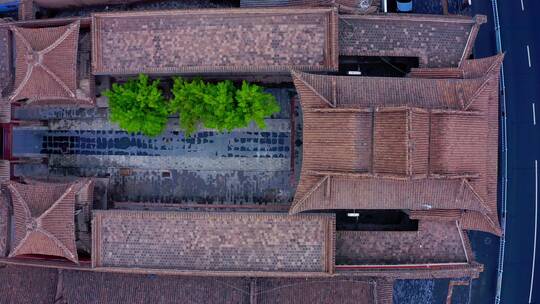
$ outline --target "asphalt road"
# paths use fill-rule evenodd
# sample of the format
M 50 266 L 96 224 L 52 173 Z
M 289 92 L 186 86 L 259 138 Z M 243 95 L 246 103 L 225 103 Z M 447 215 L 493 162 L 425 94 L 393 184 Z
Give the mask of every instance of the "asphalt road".
M 504 63 L 504 73 L 506 92 L 506 113 L 500 113 L 507 116 L 508 154 L 508 177 L 506 238 L 501 291 L 501 303 L 540 303 L 540 247 L 540 241 L 537 236 L 538 228 L 538 168 L 537 164 L 540 159 L 540 18 L 540 0 L 498 0 L 502 48 L 506 55 Z M 494 32 L 488 23 L 489 31 L 476 43 L 476 57 L 483 57 L 493 53 Z M 491 5 L 489 0 L 475 0 L 475 12 L 483 13 L 492 18 Z

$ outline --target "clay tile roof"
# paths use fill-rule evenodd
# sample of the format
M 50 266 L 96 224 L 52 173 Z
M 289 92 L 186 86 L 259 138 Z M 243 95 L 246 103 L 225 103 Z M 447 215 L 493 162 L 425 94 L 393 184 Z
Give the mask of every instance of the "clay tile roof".
M 459 209 L 477 211 L 484 214 L 492 211 L 466 180 L 457 178 L 453 179 L 422 179 L 402 180 L 357 176 L 351 174 L 331 175 L 322 176 L 311 185 L 303 185 L 303 187 L 312 187 L 303 193 L 296 193 L 293 205 L 289 211 L 294 214 L 300 212 L 312 210 L 353 209 L 407 209 L 412 210 L 441 209 Z M 300 183 L 304 183 L 302 176 Z
M 405 175 L 428 174 L 429 131 L 429 112 L 416 108 L 412 108 L 394 109 L 390 108 L 375 112 L 374 116 L 373 147 L 373 173 Z
M 312 144 L 303 146 L 305 154 L 310 156 L 302 161 L 305 166 L 315 170 L 330 170 L 362 172 L 369 170 L 371 159 L 370 155 L 371 151 L 371 138 L 372 132 L 371 113 L 337 113 L 331 116 L 326 113 L 306 112 L 304 115 L 304 125 L 303 140 Z M 325 160 L 332 158 L 331 165 Z M 347 129 L 347 133 L 342 131 Z
M 58 277 L 58 270 L 45 268 L 22 266 L 8 265 L 3 265 L 0 268 L 0 276 L 4 284 L 0 284 L 0 302 L 5 303 L 30 304 L 41 304 L 54 303 Z
M 463 60 L 469 56 L 480 25 L 485 21 L 483 16 L 475 16 L 475 18 L 456 16 L 413 15 L 403 14 L 386 14 L 382 15 L 340 15 L 339 30 L 339 40 L 340 55 L 351 56 L 394 56 L 419 57 L 421 67 L 457 67 Z
M 88 98 L 77 92 L 77 55 L 79 31 L 79 21 L 66 26 L 43 28 L 25 28 L 14 26 L 10 28 L 13 34 L 16 48 L 16 68 L 14 89 L 9 100 L 15 101 L 28 98 L 27 104 L 50 103 L 92 103 Z
M 380 6 L 380 0 L 375 0 L 368 2 L 361 0 L 240 0 L 240 7 L 250 8 L 257 7 L 307 7 L 330 6 L 334 6 L 338 7 L 340 12 L 345 13 L 373 13 L 377 11 Z
M 397 209 L 426 210 L 430 209 L 461 210 L 462 226 L 467 229 L 475 229 L 500 234 L 496 205 L 498 125 L 498 85 L 499 69 L 502 57 L 477 63 L 475 69 L 486 71 L 481 77 L 470 79 L 432 79 L 328 76 L 293 72 L 293 79 L 299 93 L 303 112 L 304 130 L 303 162 L 300 180 L 290 212 L 295 213 L 310 210 L 349 209 Z M 350 132 L 337 132 L 343 130 L 342 121 Z
M 439 78 L 443 79 L 454 78 L 471 79 L 476 78 L 480 78 L 487 74 L 492 70 L 498 68 L 504 58 L 504 54 L 501 53 L 493 56 L 484 58 L 467 60 L 462 61 L 462 64 L 457 68 L 413 68 L 408 75 L 408 77 L 419 78 L 429 78 L 434 79 Z
M 284 278 L 276 279 L 261 279 L 257 280 L 257 293 L 255 303 L 267 304 L 276 303 L 304 304 L 319 303 L 362 304 L 382 303 L 376 301 L 375 298 L 378 294 L 380 281 L 370 280 L 361 280 L 342 277 L 307 280 L 303 278 L 299 279 Z
M 121 13 L 102 13 L 93 15 L 93 50 L 92 54 L 93 72 L 97 74 L 134 74 L 138 73 L 161 74 L 190 73 L 240 73 L 263 72 L 288 73 L 290 68 L 313 71 L 333 71 L 338 69 L 337 25 L 337 11 L 330 8 L 318 8 L 314 9 L 246 9 L 170 11 Z
M 9 226 L 10 228 L 9 221 L 10 220 L 9 211 L 8 199 L 4 193 L 0 193 L 0 257 L 5 257 L 8 252 L 8 244 Z
M 258 213 L 218 213 L 130 211 L 109 210 L 94 212 L 92 235 L 93 244 L 92 263 L 96 267 L 163 269 L 206 271 L 240 271 L 244 273 L 285 272 L 320 273 L 333 271 L 335 220 L 333 216 L 325 215 L 312 215 L 290 216 L 286 214 Z
M 327 6 L 333 6 L 333 0 L 284 0 L 286 1 L 280 0 L 240 0 L 240 7 L 268 7 L 291 6 L 306 7 Z
M 487 164 L 486 157 L 485 148 L 487 144 L 488 126 L 485 116 L 479 115 L 465 115 L 442 113 L 433 115 L 430 128 L 431 136 L 430 148 L 429 152 L 430 156 L 430 170 L 433 173 L 450 174 L 484 172 Z
M 157 276 L 128 274 L 105 272 L 71 271 L 61 271 L 63 282 L 62 297 L 68 303 L 100 304 L 105 303 L 158 303 L 163 304 L 168 303 L 172 304 L 181 303 L 227 303 L 250 304 L 250 280 L 246 278 L 181 276 Z
M 9 90 L 9 87 L 12 82 L 12 65 L 11 67 L 12 47 L 10 33 L 8 27 L 3 27 L 5 28 L 0 28 L 0 97 L 3 97 L 3 92 Z
M 462 236 L 463 232 L 459 226 L 457 219 L 441 221 L 432 218 L 428 220 L 421 220 L 417 231 L 338 231 L 336 238 L 336 265 L 386 265 L 411 264 L 456 263 L 467 263 L 469 259 L 466 249 L 466 240 Z
M 355 276 L 337 276 L 322 278 L 293 278 L 281 277 L 275 278 L 247 277 L 200 276 L 192 275 L 162 276 L 91 271 L 49 269 L 49 268 L 8 265 L 0 269 L 0 277 L 5 278 L 8 283 L 0 285 L 1 299 L 7 303 L 27 304 L 44 303 L 80 303 L 91 304 L 114 303 L 156 303 L 165 304 L 188 303 L 193 304 L 224 303 L 247 304 L 251 303 L 270 304 L 276 303 L 285 304 L 305 304 L 326 303 L 355 304 L 392 304 L 393 278 L 370 278 Z
M 471 142 L 468 148 L 462 144 L 457 151 L 453 151 L 458 155 L 467 156 L 459 160 L 452 160 L 452 166 L 468 166 L 481 172 L 480 178 L 470 180 L 479 195 L 486 198 L 485 202 L 491 211 L 488 215 L 471 210 L 463 212 L 461 222 L 462 228 L 491 232 L 499 235 L 501 232 L 496 211 L 497 207 L 497 149 L 481 149 L 481 144 Z M 493 100 L 498 101 L 499 75 L 500 67 L 504 58 L 504 54 L 497 55 L 485 58 L 464 61 L 460 67 L 452 70 L 458 71 L 462 78 L 471 78 L 482 79 L 482 84 L 466 106 L 470 110 L 483 113 L 483 119 L 487 121 L 483 127 L 470 131 L 484 147 L 495 147 L 498 143 L 498 126 L 499 104 Z M 454 133 L 465 134 L 461 127 L 447 121 L 444 126 L 456 129 Z M 447 158 L 454 158 L 447 144 L 441 143 L 440 149 L 447 149 L 443 156 Z M 421 75 L 427 77 L 431 72 L 424 73 L 420 71 L 413 76 Z M 456 137 L 452 138 L 454 142 L 468 139 Z M 445 165 L 445 170 L 455 170 L 456 168 L 448 167 L 449 163 Z M 455 120 L 460 118 L 450 118 Z
M 6 184 L 11 197 L 14 213 L 15 235 L 9 256 L 13 257 L 18 255 L 33 254 L 56 256 L 63 257 L 78 264 L 78 258 L 75 243 L 74 208 L 77 193 L 89 183 L 81 181 L 69 184 L 51 184 L 27 185 L 11 181 Z
M 476 93 L 485 82 L 485 78 L 465 79 L 430 79 L 374 77 L 336 76 L 320 75 L 297 72 L 293 72 L 293 80 L 300 95 L 303 109 L 326 108 L 358 108 L 381 107 L 398 107 L 402 106 L 415 107 L 426 109 L 444 109 L 461 110 L 474 99 Z

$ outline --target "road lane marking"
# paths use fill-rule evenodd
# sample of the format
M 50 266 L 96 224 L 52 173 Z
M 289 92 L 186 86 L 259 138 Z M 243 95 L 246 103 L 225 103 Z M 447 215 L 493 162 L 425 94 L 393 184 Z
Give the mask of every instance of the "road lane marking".
M 531 67 L 531 63 L 530 50 L 529 45 L 526 46 L 527 51 L 528 63 L 529 67 Z
M 534 281 L 535 263 L 536 254 L 537 232 L 537 218 L 538 196 L 538 164 L 536 159 L 535 162 L 535 215 L 534 230 L 533 251 L 533 255 L 532 268 L 530 285 L 529 300 L 529 304 L 532 303 L 532 294 Z
M 536 125 L 536 121 L 535 110 L 535 103 L 532 103 L 533 120 L 533 125 Z
M 523 12 L 524 10 L 524 4 L 523 0 L 521 0 L 521 8 Z

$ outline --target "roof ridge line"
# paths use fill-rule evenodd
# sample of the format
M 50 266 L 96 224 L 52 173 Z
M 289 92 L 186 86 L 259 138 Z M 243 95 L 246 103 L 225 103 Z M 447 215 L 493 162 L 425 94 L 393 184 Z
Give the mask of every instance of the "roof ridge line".
M 63 81 L 53 72 L 45 65 L 41 63 L 39 63 L 39 66 L 56 82 L 74 99 L 75 99 L 76 95 L 65 83 L 64 81 Z
M 40 54 L 44 55 L 48 53 L 57 47 L 73 32 L 77 29 L 79 29 L 80 21 L 81 20 L 78 20 L 66 26 L 68 27 L 62 35 L 50 45 L 44 49 L 36 52 Z
M 25 76 L 17 88 L 14 90 L 9 98 L 10 102 L 13 102 L 16 96 L 18 96 L 27 84 L 32 74 L 34 69 L 34 65 L 29 65 L 28 63 L 27 68 L 25 75 Z
M 49 214 L 53 208 L 60 204 L 65 198 L 68 194 L 72 192 L 73 188 L 75 183 L 72 183 L 57 200 L 46 210 L 37 218 L 40 219 L 45 216 Z
M 328 180 L 330 176 L 326 175 L 322 177 L 321 177 L 315 185 L 307 192 L 299 200 L 293 201 L 293 203 L 290 210 L 289 209 L 289 214 L 296 214 L 302 211 L 298 211 L 299 207 L 303 205 L 308 198 L 327 180 Z
M 498 53 L 492 57 L 496 57 L 492 63 L 488 68 L 485 73 L 485 75 L 487 75 L 491 73 L 496 67 L 499 68 L 505 56 L 505 52 L 500 52 L 502 53 Z
M 468 187 L 469 189 L 474 195 L 478 200 L 483 208 L 488 212 L 489 212 L 493 211 L 491 209 L 480 196 L 475 190 L 472 186 L 468 181 L 467 179 L 463 179 L 464 186 Z M 463 190 L 465 190 L 464 188 Z M 462 199 L 463 201 L 463 198 Z
M 483 79 L 482 83 L 470 99 L 468 103 L 465 107 L 464 109 L 467 110 L 474 102 L 483 91 L 485 89 L 489 82 L 493 78 L 498 76 L 499 71 L 496 72 L 498 73 L 494 73 L 495 68 L 500 68 L 500 66 L 505 57 L 505 53 L 498 53 L 497 55 L 493 55 L 497 57 L 494 61 L 489 67 L 486 71 L 484 75 L 479 79 Z
M 31 45 L 26 38 L 26 37 L 19 32 L 19 27 L 12 25 L 9 28 L 12 32 L 20 38 L 28 50 L 33 51 L 35 51 L 34 50 Z
M 29 237 L 32 232 L 35 232 L 33 231 L 26 231 L 26 233 L 25 235 L 17 245 L 16 247 L 11 250 L 8 256 L 8 257 L 12 257 L 17 256 L 17 253 L 20 249 L 25 243 Z
M 311 85 L 305 80 L 303 79 L 302 75 L 310 75 L 312 74 L 296 71 L 291 69 L 291 73 L 293 77 L 300 81 L 305 85 L 316 95 L 320 98 L 332 108 L 336 108 L 336 105 L 331 102 L 325 97 L 323 96 Z
M 19 191 L 18 191 L 16 187 L 13 186 L 13 182 L 11 181 L 9 181 L 7 186 L 12 192 L 10 193 L 14 193 L 17 197 L 23 204 L 23 208 L 25 209 L 25 212 L 29 218 L 32 218 L 31 212 L 27 202 L 23 198 Z
M 482 82 L 473 95 L 469 99 L 466 104 L 464 104 L 463 110 L 467 110 L 476 100 L 481 93 L 485 90 L 489 83 L 495 75 L 491 74 L 487 74 L 480 78 L 481 80 L 482 78 Z
M 77 264 L 79 264 L 78 259 L 58 238 L 48 231 L 40 227 L 36 228 L 36 232 L 39 232 L 43 234 L 47 237 L 65 253 L 66 253 L 71 257 L 71 261 Z

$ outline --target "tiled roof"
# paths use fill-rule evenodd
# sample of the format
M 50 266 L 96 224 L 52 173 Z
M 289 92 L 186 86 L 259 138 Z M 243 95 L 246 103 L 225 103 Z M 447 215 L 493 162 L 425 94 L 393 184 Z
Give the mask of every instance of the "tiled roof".
M 468 211 L 462 213 L 462 224 L 464 228 L 500 233 L 497 217 L 496 199 L 498 126 L 498 74 L 502 56 L 488 64 L 466 64 L 469 75 L 484 75 L 473 79 L 441 79 L 342 77 L 293 73 L 293 78 L 301 99 L 304 123 L 304 139 L 302 173 L 291 211 L 293 213 L 309 210 L 340 209 L 459 209 Z
M 366 278 L 351 276 L 342 276 L 323 278 L 272 278 L 250 277 L 236 278 L 213 276 L 170 276 L 148 275 L 53 269 L 8 265 L 0 269 L 0 277 L 5 279 L 0 287 L 0 303 L 80 303 L 91 304 L 114 303 L 156 303 L 165 304 L 188 303 L 192 304 L 203 303 L 228 303 L 247 304 L 254 303 L 269 304 L 273 303 L 288 304 L 324 304 L 331 303 L 382 304 L 391 303 L 393 279 Z
M 0 193 L 0 257 L 5 257 L 8 252 L 8 247 L 9 226 L 10 228 L 9 221 L 10 217 L 9 212 L 8 198 L 5 195 L 5 193 Z
M 304 113 L 303 134 L 303 140 L 312 144 L 303 146 L 303 154 L 310 156 L 302 160 L 304 165 L 312 169 L 346 171 L 367 171 L 370 165 L 372 144 L 371 135 L 371 113 L 337 113 L 331 117 L 327 113 L 307 112 Z M 326 161 L 330 156 L 333 160 L 329 167 Z M 347 133 L 342 131 L 347 129 Z
M 341 265 L 385 265 L 408 264 L 455 263 L 467 263 L 468 259 L 462 237 L 462 232 L 455 221 L 436 221 L 420 220 L 418 231 L 338 231 L 336 237 L 336 264 Z
M 370 304 L 374 303 L 374 295 L 378 290 L 380 281 L 345 278 L 312 279 L 262 278 L 241 278 L 166 276 L 148 277 L 150 276 L 106 273 L 94 273 L 70 271 L 62 272 L 64 283 L 64 298 L 70 303 L 152 303 L 178 303 L 179 298 L 188 303 L 259 303 L 264 304 L 277 303 L 284 304 L 343 303 Z
M 465 79 L 487 74 L 481 87 L 478 91 L 473 99 L 468 105 L 469 109 L 475 111 L 481 111 L 484 115 L 487 125 L 487 135 L 484 142 L 486 147 L 493 147 L 488 149 L 484 149 L 482 153 L 468 154 L 470 152 L 460 149 L 456 152 L 463 156 L 462 160 L 455 165 L 459 165 L 463 162 L 468 162 L 473 159 L 483 156 L 485 161 L 482 164 L 480 178 L 471 180 L 471 183 L 481 196 L 485 198 L 486 205 L 491 210 L 486 217 L 483 213 L 472 211 L 465 211 L 462 216 L 461 225 L 464 229 L 471 229 L 485 231 L 500 234 L 500 230 L 497 212 L 497 184 L 498 162 L 498 149 L 494 148 L 498 146 L 499 110 L 498 95 L 500 66 L 504 58 L 504 54 L 499 54 L 494 56 L 485 58 L 465 61 L 458 70 L 461 70 Z M 477 130 L 474 132 L 486 133 L 486 131 Z M 481 167 L 477 167 L 479 171 Z
M 464 109 L 464 105 L 470 103 L 479 89 L 485 82 L 485 78 L 465 79 L 429 79 L 378 77 L 332 76 L 303 73 L 294 73 L 295 85 L 301 96 L 303 109 L 327 108 L 358 108 L 381 107 L 400 107 L 404 106 L 428 109 L 439 109 L 460 110 Z
M 78 92 L 76 68 L 77 64 L 77 51 L 79 32 L 79 21 L 66 26 L 43 28 L 26 28 L 11 26 L 16 48 L 15 81 L 14 89 L 9 98 L 13 101 L 28 99 L 27 104 L 50 103 L 92 103 L 89 99 Z
M 419 57 L 421 67 L 456 67 L 469 56 L 480 25 L 485 22 L 485 16 L 465 17 L 449 16 L 386 14 L 384 15 L 346 15 L 340 16 L 339 29 L 339 41 L 340 55 L 355 56 L 388 56 Z
M 48 184 L 30 185 L 22 184 L 11 181 L 7 183 L 7 188 L 10 193 L 14 212 L 15 235 L 9 257 L 28 254 L 36 254 L 63 257 L 78 264 L 78 259 L 75 241 L 74 212 L 74 207 L 76 195 L 91 183 L 81 181 L 69 184 Z
M 379 111 L 375 112 L 373 116 L 373 158 L 372 171 L 376 174 L 393 174 L 410 176 L 423 175 L 428 174 L 428 163 L 430 116 L 427 111 L 417 108 L 384 108 Z
M 306 7 L 327 6 L 333 6 L 333 0 L 284 0 L 286 1 L 280 0 L 240 0 L 240 7 L 268 7 L 291 6 Z
M 99 304 L 104 303 L 162 303 L 227 303 L 250 304 L 250 280 L 245 278 L 238 278 L 175 276 L 156 276 L 97 272 L 63 271 L 63 298 L 69 303 Z
M 40 7 L 47 8 L 60 9 L 64 8 L 81 7 L 97 5 L 114 5 L 121 4 L 125 5 L 127 4 L 136 2 L 141 0 L 33 0 L 34 3 Z
M 250 8 L 257 7 L 303 7 L 334 6 L 339 8 L 340 12 L 347 13 L 372 13 L 377 11 L 377 9 L 380 5 L 380 0 L 365 1 L 361 0 L 240 0 L 240 7 Z
M 128 267 L 158 269 L 177 269 L 205 271 L 280 272 L 331 272 L 333 268 L 333 244 L 335 221 L 332 216 L 322 215 L 289 216 L 285 214 L 253 213 L 212 213 L 176 212 L 125 211 L 94 211 L 93 230 L 93 265 L 97 267 Z
M 0 123 L 9 123 L 11 122 L 12 114 L 12 105 L 9 100 L 8 98 L 4 98 L 0 97 Z
M 437 178 L 407 179 L 379 178 L 366 176 L 344 175 L 329 173 L 325 175 L 321 174 L 315 184 L 311 185 L 305 193 L 297 193 L 291 210 L 293 214 L 300 212 L 312 210 L 343 209 L 399 209 L 422 210 L 434 208 L 439 209 L 459 209 L 470 210 L 484 213 L 491 212 L 466 179 L 462 178 L 447 179 Z M 301 184 L 306 183 L 301 175 Z M 308 173 L 311 176 L 317 175 Z
M 12 47 L 10 34 L 9 29 L 4 27 L 5 28 L 0 28 L 0 97 L 2 97 L 4 89 L 8 88 L 12 81 L 11 60 L 12 52 L 11 47 Z
M 0 303 L 29 304 L 49 304 L 54 303 L 58 278 L 58 271 L 55 269 L 49 269 L 21 266 L 3 265 L 0 268 L 0 278 L 2 278 L 2 284 L 0 284 Z
M 255 303 L 266 304 L 280 303 L 301 304 L 315 303 L 366 304 L 372 304 L 377 303 L 375 297 L 378 291 L 380 281 L 357 280 L 349 278 L 342 278 L 314 279 L 310 280 L 302 279 L 258 279 L 256 287 L 256 299 Z
M 440 78 L 445 79 L 451 78 L 472 79 L 481 77 L 493 69 L 497 69 L 505 56 L 501 53 L 494 56 L 478 59 L 464 60 L 458 68 L 412 68 L 408 76 L 414 78 L 428 78 L 433 79 Z
M 171 11 L 95 14 L 93 18 L 93 72 L 97 74 L 134 74 L 139 73 L 162 74 L 187 73 L 274 72 L 288 73 L 289 68 L 314 71 L 327 71 L 338 70 L 337 31 L 337 12 L 331 8 L 297 10 L 289 9 L 244 9 Z

